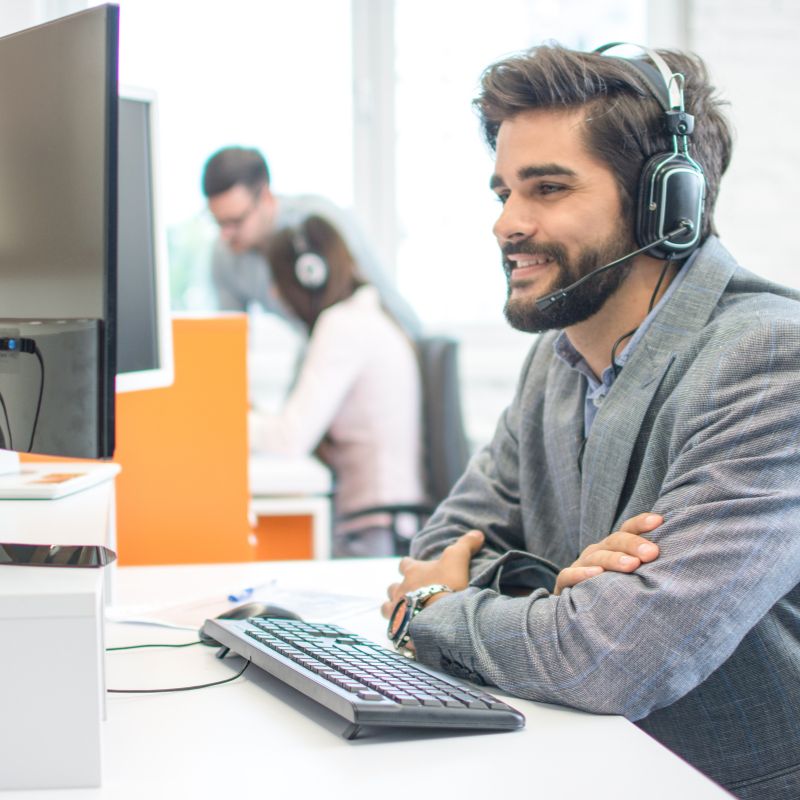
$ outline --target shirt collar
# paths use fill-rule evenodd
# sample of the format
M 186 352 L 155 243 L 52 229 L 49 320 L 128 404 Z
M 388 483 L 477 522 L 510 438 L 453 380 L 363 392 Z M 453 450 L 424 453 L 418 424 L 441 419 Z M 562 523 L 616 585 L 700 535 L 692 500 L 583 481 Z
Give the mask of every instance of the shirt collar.
M 553 343 L 554 352 L 557 358 L 587 378 L 589 391 L 594 392 L 602 385 L 608 390 L 614 382 L 616 375 L 611 364 L 606 368 L 598 381 L 588 364 L 569 339 L 567 332 L 563 329 Z M 696 250 L 681 267 L 662 297 L 637 328 L 625 347 L 616 357 L 617 368 L 622 368 L 646 333 L 658 313 L 674 294 L 686 275 L 697 256 Z

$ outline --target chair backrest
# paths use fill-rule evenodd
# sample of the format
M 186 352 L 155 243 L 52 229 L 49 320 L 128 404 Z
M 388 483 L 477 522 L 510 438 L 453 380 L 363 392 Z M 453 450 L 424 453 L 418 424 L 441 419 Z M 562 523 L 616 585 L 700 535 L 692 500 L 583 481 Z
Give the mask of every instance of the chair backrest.
M 423 403 L 423 424 L 426 478 L 426 486 L 430 502 L 435 505 L 445 498 L 454 484 L 463 473 L 469 457 L 469 449 L 464 426 L 461 401 L 458 364 L 458 341 L 444 336 L 419 338 L 416 343 L 422 379 Z

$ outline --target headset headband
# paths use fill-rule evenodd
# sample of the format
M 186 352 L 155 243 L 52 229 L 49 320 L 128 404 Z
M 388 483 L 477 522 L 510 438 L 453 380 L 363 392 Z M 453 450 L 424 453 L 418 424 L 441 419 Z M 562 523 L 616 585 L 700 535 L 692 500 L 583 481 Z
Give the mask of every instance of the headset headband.
M 652 63 L 647 62 L 641 59 L 631 59 L 619 58 L 632 64 L 661 104 L 665 111 L 676 110 L 683 110 L 683 94 L 679 76 L 672 72 L 666 62 L 656 51 L 642 45 L 626 42 L 611 42 L 596 48 L 595 53 L 602 54 L 611 49 L 623 46 L 637 47 L 645 53 Z
M 683 91 L 685 78 L 682 74 L 673 72 L 662 56 L 655 51 L 641 45 L 624 42 L 611 42 L 595 49 L 594 53 L 601 54 L 624 45 L 636 47 L 644 53 L 644 57 L 632 58 L 609 56 L 626 65 L 626 69 L 637 77 L 662 108 L 664 132 L 672 137 L 672 149 L 651 155 L 645 162 L 640 175 L 636 211 L 636 242 L 657 258 L 684 258 L 696 248 L 703 230 L 703 217 L 706 182 L 701 165 L 696 162 L 689 153 L 688 140 L 694 129 L 694 117 L 685 110 Z M 677 226 L 684 232 L 675 235 Z

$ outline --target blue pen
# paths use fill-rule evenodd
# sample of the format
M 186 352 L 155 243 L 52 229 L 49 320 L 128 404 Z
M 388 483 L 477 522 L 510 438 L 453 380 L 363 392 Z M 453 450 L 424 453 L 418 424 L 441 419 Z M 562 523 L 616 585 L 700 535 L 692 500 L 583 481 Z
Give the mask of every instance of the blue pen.
M 254 587 L 247 587 L 242 590 L 238 593 L 228 595 L 228 601 L 235 603 L 241 602 L 245 600 L 251 596 L 254 591 Z

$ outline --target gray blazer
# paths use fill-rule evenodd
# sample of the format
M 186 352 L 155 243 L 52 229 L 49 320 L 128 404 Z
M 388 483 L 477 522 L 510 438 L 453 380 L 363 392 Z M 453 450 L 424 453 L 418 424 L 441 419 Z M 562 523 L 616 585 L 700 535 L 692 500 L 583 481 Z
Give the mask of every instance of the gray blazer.
M 442 599 L 417 616 L 410 628 L 419 660 L 519 696 L 599 713 L 622 714 L 741 798 L 800 798 L 800 306 L 800 295 L 742 270 L 714 237 L 705 243 L 681 285 L 659 312 L 598 411 L 579 468 L 585 379 L 553 356 L 554 333 L 539 336 L 525 364 L 514 400 L 501 417 L 492 443 L 475 456 L 452 493 L 413 542 L 412 556 L 432 559 L 453 539 L 472 527 L 486 532 L 486 545 L 473 561 L 470 588 Z M 663 514 L 666 522 L 649 536 L 660 545 L 660 556 L 631 575 L 608 572 L 555 596 L 549 593 L 555 573 L 630 517 L 647 510 Z M 514 586 L 534 590 L 526 597 L 503 595 Z

